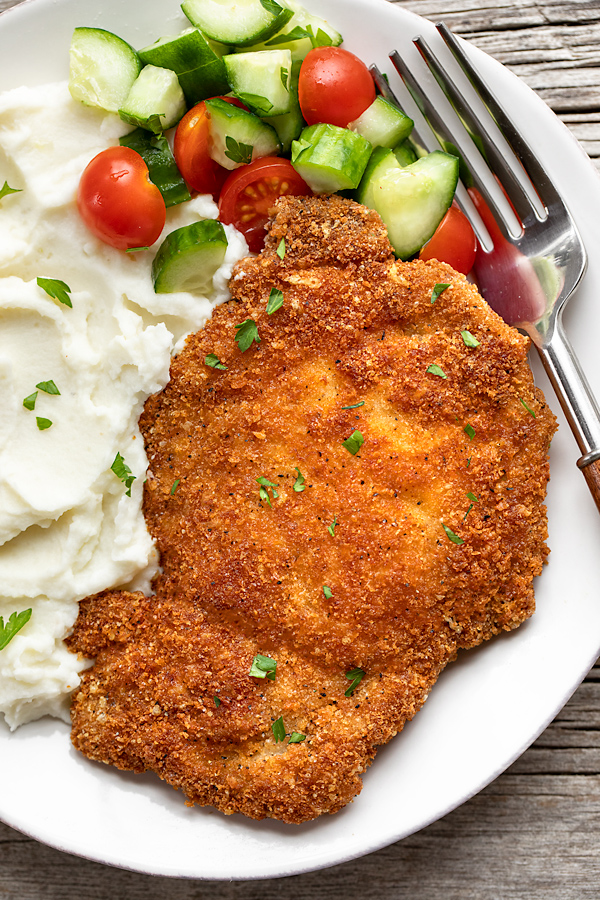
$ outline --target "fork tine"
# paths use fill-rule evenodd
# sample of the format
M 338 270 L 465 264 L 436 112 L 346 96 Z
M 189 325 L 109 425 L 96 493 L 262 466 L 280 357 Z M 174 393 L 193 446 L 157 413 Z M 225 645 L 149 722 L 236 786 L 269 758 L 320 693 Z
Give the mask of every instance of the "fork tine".
M 484 120 L 475 115 L 467 98 L 450 74 L 424 39 L 420 37 L 413 41 L 438 82 L 464 124 L 472 139 L 481 141 L 485 152 L 481 154 L 488 162 L 492 171 L 498 176 L 520 219 L 524 222 L 532 213 L 539 218 L 546 218 L 546 212 L 529 182 L 529 177 L 509 143 L 500 132 L 506 146 L 500 147 L 498 138 L 491 133 Z M 454 39 L 453 35 L 445 28 L 444 35 Z
M 494 192 L 489 190 L 488 183 L 491 180 L 480 177 L 478 170 L 482 165 L 488 170 L 487 164 L 462 123 L 459 123 L 464 138 L 459 138 L 449 130 L 447 122 L 443 118 L 438 106 L 420 86 L 417 80 L 397 51 L 389 55 L 393 64 L 435 135 L 441 148 L 446 149 L 443 141 L 448 141 L 457 147 L 467 165 L 469 172 L 496 221 L 505 238 L 511 240 L 520 234 L 520 227 L 505 198 L 501 197 L 508 209 L 508 217 L 504 208 L 500 205 Z M 512 218 L 515 222 L 511 233 L 508 223 Z M 474 156 L 479 160 L 479 167 L 473 164 Z
M 558 199 L 557 193 L 549 177 L 529 145 L 516 128 L 492 92 L 488 87 L 470 61 L 456 37 L 444 23 L 440 21 L 436 28 L 458 64 L 472 84 L 509 145 L 523 167 L 542 202 L 547 207 Z

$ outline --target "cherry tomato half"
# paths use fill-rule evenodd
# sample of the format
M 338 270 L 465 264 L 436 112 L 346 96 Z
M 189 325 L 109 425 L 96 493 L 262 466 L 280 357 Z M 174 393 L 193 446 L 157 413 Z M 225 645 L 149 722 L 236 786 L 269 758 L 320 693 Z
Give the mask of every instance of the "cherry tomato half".
M 210 193 L 216 200 L 230 171 L 221 166 L 210 157 L 210 134 L 209 121 L 204 100 L 189 110 L 179 123 L 176 130 L 174 140 L 174 157 L 180 172 L 191 189 L 201 193 Z M 237 98 L 223 97 L 219 98 L 242 108 L 247 109 Z
M 275 157 L 263 157 L 232 172 L 222 188 L 219 204 L 219 219 L 226 224 L 233 224 L 245 237 L 252 252 L 259 252 L 264 245 L 265 227 L 274 203 L 280 196 L 289 195 L 303 196 L 313 193 L 288 160 Z
M 440 223 L 433 236 L 424 246 L 420 252 L 419 258 L 423 260 L 437 259 L 450 265 L 458 271 L 466 275 L 470 272 L 473 266 L 477 249 L 477 241 L 472 227 L 466 216 L 456 206 L 451 206 Z
M 302 64 L 299 76 L 299 100 L 303 116 L 309 125 L 322 122 L 344 127 L 357 118 L 374 102 L 376 94 L 374 83 L 368 68 L 360 59 L 347 50 L 337 47 L 321 47 L 309 51 Z
M 147 167 L 140 155 L 129 147 L 110 147 L 93 158 L 82 174 L 77 192 L 77 203 L 80 214 L 88 229 L 102 241 L 118 249 L 126 249 L 149 246 L 157 240 L 165 224 L 166 212 L 165 203 L 158 187 L 150 181 Z

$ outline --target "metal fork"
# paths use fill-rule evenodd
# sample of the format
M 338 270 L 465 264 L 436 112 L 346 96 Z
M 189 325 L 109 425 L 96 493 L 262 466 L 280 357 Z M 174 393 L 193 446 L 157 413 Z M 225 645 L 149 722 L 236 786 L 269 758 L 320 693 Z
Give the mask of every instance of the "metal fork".
M 443 113 L 404 59 L 395 50 L 389 57 L 426 121 L 412 133 L 416 142 L 433 149 L 432 142 L 460 157 L 462 181 L 455 197 L 472 224 L 481 243 L 474 272 L 482 296 L 508 322 L 527 333 L 535 345 L 582 453 L 577 463 L 600 511 L 600 410 L 562 327 L 562 311 L 585 272 L 587 259 L 585 248 L 569 210 L 526 140 L 520 134 L 498 101 L 476 70 L 457 39 L 442 22 L 435 26 L 455 59 L 445 64 L 421 36 L 413 41 L 457 115 Z M 373 75 L 383 95 L 400 106 L 387 81 L 373 65 Z M 458 81 L 449 71 L 457 66 Z

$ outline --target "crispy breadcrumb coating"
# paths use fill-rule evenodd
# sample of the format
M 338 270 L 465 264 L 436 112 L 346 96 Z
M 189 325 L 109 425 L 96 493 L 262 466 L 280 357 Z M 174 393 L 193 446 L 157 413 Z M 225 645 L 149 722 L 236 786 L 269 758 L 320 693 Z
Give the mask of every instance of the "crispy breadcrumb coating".
M 139 772 L 149 769 L 186 794 L 189 803 L 210 804 L 225 812 L 300 823 L 340 809 L 361 791 L 361 777 L 379 746 L 389 741 L 420 708 L 442 669 L 458 651 L 519 625 L 534 609 L 533 582 L 547 556 L 544 498 L 548 473 L 548 446 L 556 425 L 527 365 L 528 340 L 494 314 L 464 277 L 440 262 L 396 262 L 378 214 L 339 197 L 280 199 L 263 254 L 239 262 L 230 283 L 235 301 L 220 307 L 173 361 L 166 389 L 148 400 L 140 423 L 150 461 L 143 510 L 160 552 L 162 572 L 155 581 L 156 596 L 110 591 L 85 600 L 69 646 L 97 659 L 74 696 L 72 743 L 90 758 Z M 256 653 L 277 661 L 275 680 L 248 675 Z M 244 353 L 238 348 L 239 324 L 256 322 L 258 337 Z M 265 311 L 272 288 L 283 292 L 283 306 L 270 315 Z M 286 738 L 280 741 L 272 725 L 282 717 Z M 352 693 L 349 671 L 365 673 Z M 450 284 L 433 303 L 432 292 L 438 282 Z M 212 354 L 224 369 L 205 364 Z

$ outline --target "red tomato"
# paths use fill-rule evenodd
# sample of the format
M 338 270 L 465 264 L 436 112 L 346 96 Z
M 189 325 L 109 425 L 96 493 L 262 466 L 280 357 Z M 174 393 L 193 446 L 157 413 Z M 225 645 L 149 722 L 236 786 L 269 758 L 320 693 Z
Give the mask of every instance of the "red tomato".
M 337 47 L 323 47 L 310 50 L 302 64 L 299 76 L 299 100 L 303 116 L 309 125 L 323 122 L 343 127 L 360 116 L 373 102 L 376 96 L 374 82 L 367 66 L 357 57 L 347 50 Z
M 82 174 L 78 188 L 77 201 L 79 212 L 89 230 L 102 241 L 118 249 L 125 249 L 150 246 L 157 240 L 165 224 L 166 210 L 164 200 L 157 186 L 150 181 L 147 167 L 140 155 L 129 147 L 110 147 L 93 158 Z
M 209 154 L 210 144 L 209 120 L 204 100 L 193 107 L 179 122 L 174 136 L 174 157 L 180 171 L 190 188 L 200 193 L 210 193 L 216 199 L 230 172 L 212 159 Z M 223 97 L 219 98 L 242 108 L 247 109 L 237 98 Z
M 466 275 L 470 272 L 473 266 L 477 249 L 477 241 L 472 227 L 468 219 L 457 207 L 451 206 L 440 223 L 433 236 L 424 246 L 420 252 L 419 258 L 423 260 L 437 259 L 450 265 L 458 271 Z
M 253 252 L 259 252 L 264 245 L 265 227 L 274 203 L 278 197 L 286 195 L 311 195 L 312 191 L 296 171 L 288 160 L 275 157 L 263 157 L 232 172 L 223 187 L 219 202 L 219 219 L 226 224 L 233 224 L 246 238 L 249 248 Z

